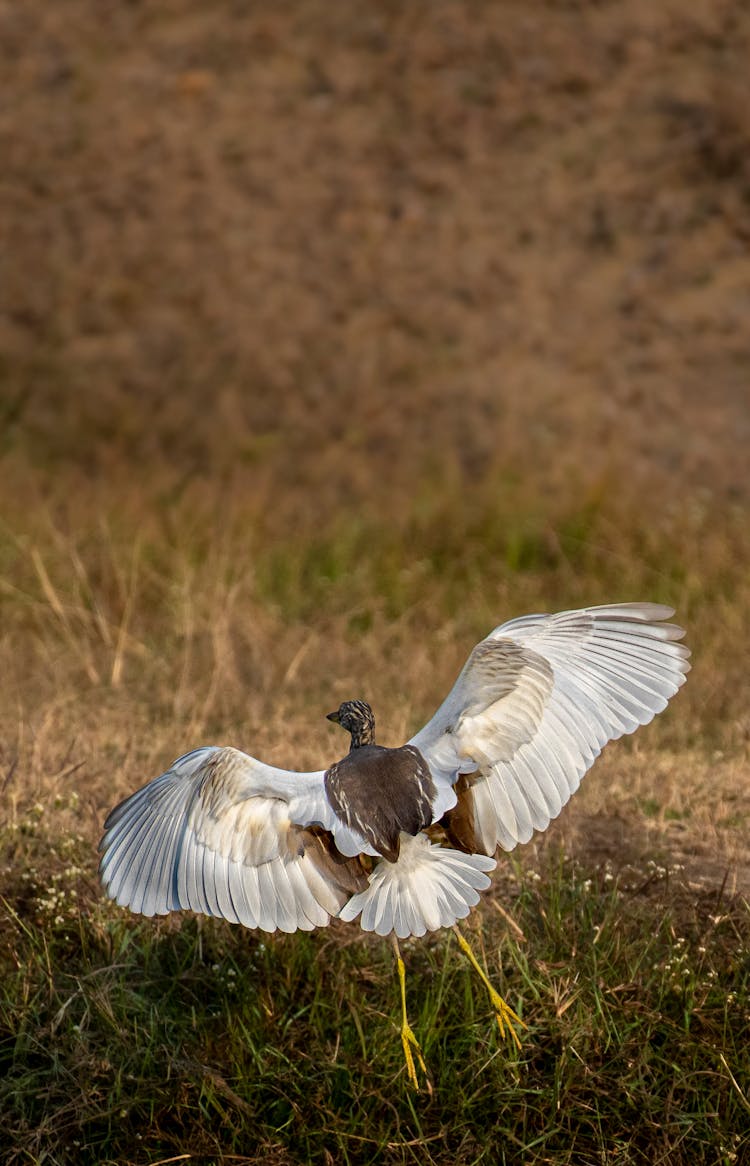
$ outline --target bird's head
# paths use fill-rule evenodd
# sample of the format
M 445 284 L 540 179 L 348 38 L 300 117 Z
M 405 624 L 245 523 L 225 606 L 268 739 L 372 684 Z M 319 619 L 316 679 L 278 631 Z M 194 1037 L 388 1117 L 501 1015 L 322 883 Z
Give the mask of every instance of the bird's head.
M 337 710 L 326 715 L 328 719 L 337 723 L 350 732 L 352 749 L 368 744 L 373 744 L 375 740 L 375 723 L 371 707 L 365 701 L 359 700 L 344 701 Z

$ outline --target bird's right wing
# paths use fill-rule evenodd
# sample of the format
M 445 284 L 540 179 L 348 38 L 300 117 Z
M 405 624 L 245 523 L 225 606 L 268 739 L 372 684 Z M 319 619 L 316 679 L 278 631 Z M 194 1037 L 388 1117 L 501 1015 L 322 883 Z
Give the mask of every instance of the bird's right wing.
M 450 693 L 428 724 L 411 740 L 427 760 L 436 783 L 435 819 L 447 822 L 449 837 L 462 848 L 494 854 L 497 845 L 509 850 L 547 827 L 570 797 L 605 744 L 649 722 L 663 708 L 686 679 L 689 651 L 679 643 L 684 631 L 667 621 L 673 609 L 654 604 L 621 604 L 520 617 L 497 628 L 475 648 Z
M 174 762 L 170 769 L 119 804 L 108 816 L 101 844 L 100 876 L 109 897 L 143 915 L 165 914 L 172 910 L 187 909 L 267 931 L 292 931 L 326 925 L 353 893 L 362 890 L 368 880 L 358 856 L 365 848 L 335 817 L 324 792 L 323 773 L 296 773 L 275 769 L 233 748 L 208 747 L 195 750 Z M 335 843 L 334 831 L 345 852 Z

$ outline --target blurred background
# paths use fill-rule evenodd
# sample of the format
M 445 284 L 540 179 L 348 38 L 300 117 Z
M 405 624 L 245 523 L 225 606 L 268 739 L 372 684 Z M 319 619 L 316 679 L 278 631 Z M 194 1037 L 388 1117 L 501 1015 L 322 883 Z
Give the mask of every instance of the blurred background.
M 0 577 L 3 746 L 9 796 L 28 799 L 73 781 L 90 792 L 92 837 L 107 801 L 190 745 L 218 737 L 288 766 L 321 765 L 340 744 L 322 716 L 345 695 L 369 697 L 391 742 L 416 729 L 443 696 L 474 641 L 510 615 L 606 600 L 651 599 L 674 603 L 695 647 L 697 668 L 673 713 L 645 739 L 676 756 L 675 811 L 727 764 L 726 796 L 743 797 L 737 759 L 746 756 L 750 395 L 750 12 L 740 0 L 603 3 L 331 3 L 293 0 L 270 5 L 74 1 L 65 5 L 3 3 L 0 18 L 4 100 L 0 109 L 2 276 L 0 280 Z

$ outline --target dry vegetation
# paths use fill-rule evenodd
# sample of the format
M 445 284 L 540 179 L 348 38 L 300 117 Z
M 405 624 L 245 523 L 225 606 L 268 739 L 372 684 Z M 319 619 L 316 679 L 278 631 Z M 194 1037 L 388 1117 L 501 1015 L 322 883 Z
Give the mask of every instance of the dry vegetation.
M 750 806 L 747 629 L 750 624 L 750 81 L 750 12 L 740 1 L 683 3 L 281 3 L 253 8 L 180 2 L 44 5 L 0 4 L 0 50 L 7 101 L 0 109 L 2 272 L 0 283 L 0 879 L 0 1103 L 8 1163 L 305 1162 L 739 1163 L 748 1151 Z M 100 902 L 94 847 L 106 808 L 191 745 L 217 740 L 291 767 L 323 766 L 341 744 L 322 714 L 350 694 L 372 700 L 386 743 L 404 739 L 436 705 L 477 637 L 519 612 L 638 597 L 673 603 L 689 633 L 695 670 L 669 713 L 607 753 L 561 821 L 501 872 L 477 922 L 491 971 L 530 1021 L 521 1055 L 498 1042 L 461 963 L 444 938 L 410 947 L 412 1015 L 434 1074 L 434 1097 L 412 1098 L 400 1070 L 389 953 L 348 929 L 271 941 L 201 921 L 138 923 Z M 512 930 L 493 903 L 510 911 L 524 934 Z

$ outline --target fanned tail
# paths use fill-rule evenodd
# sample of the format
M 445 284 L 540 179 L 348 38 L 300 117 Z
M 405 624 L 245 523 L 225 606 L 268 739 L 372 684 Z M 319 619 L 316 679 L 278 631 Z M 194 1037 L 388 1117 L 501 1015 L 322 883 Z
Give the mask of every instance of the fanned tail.
M 340 911 L 339 916 L 343 921 L 352 921 L 361 913 L 361 929 L 386 936 L 393 932 L 400 939 L 447 927 L 466 916 L 479 899 L 479 893 L 491 885 L 488 873 L 496 867 L 495 860 L 480 854 L 468 854 L 431 843 L 423 832 L 415 837 L 402 833 L 400 837 L 400 854 L 396 864 L 381 859 L 371 875 L 367 889 L 352 896 Z

